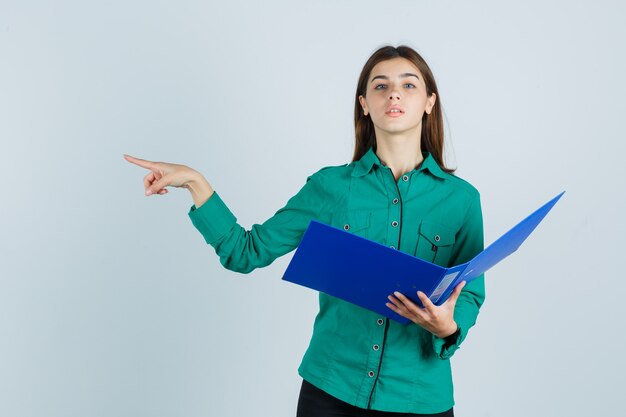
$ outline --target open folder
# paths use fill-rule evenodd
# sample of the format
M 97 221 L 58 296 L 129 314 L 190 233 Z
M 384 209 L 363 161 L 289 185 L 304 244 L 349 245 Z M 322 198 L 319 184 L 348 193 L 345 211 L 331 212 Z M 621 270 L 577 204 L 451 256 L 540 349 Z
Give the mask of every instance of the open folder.
M 442 267 L 373 241 L 334 227 L 312 220 L 309 225 L 284 274 L 282 279 L 326 293 L 365 308 L 402 323 L 408 323 L 409 320 L 397 314 L 386 306 L 388 296 L 397 290 L 418 305 L 422 305 L 416 294 L 418 290 L 426 294 L 435 305 L 441 305 L 450 295 L 457 284 L 464 280 L 468 283 L 517 250 L 562 196 L 562 192 L 535 211 L 503 235 L 469 262 L 448 268 Z

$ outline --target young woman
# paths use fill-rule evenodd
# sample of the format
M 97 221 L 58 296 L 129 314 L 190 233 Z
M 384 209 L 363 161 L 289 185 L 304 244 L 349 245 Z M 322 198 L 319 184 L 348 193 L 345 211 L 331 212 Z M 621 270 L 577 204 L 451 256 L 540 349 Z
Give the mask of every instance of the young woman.
M 268 220 L 247 230 L 238 224 L 235 217 L 204 177 L 196 171 L 183 165 L 147 161 L 124 155 L 128 161 L 150 170 L 144 181 L 146 195 L 167 193 L 167 186 L 189 188 L 195 203 L 188 213 L 194 225 L 213 248 L 226 268 L 245 273 L 268 264 L 297 247 L 311 219 L 315 219 L 445 267 L 468 261 L 483 249 L 483 231 L 479 193 L 468 183 L 453 174 L 443 161 L 444 138 L 440 97 L 431 71 L 419 53 L 406 46 L 385 46 L 374 52 L 363 68 L 357 86 L 355 105 L 356 144 L 352 163 L 323 168 L 309 177 L 302 189 Z M 464 340 L 475 321 L 484 299 L 484 280 L 481 276 L 467 285 L 460 283 L 445 304 L 435 307 L 421 291 L 417 295 L 425 307 L 420 307 L 400 293 L 390 295 L 387 307 L 414 322 L 404 325 L 352 304 L 322 293 L 319 297 L 320 309 L 315 321 L 312 338 L 298 371 L 303 380 L 298 406 L 298 417 L 357 416 L 453 416 L 453 386 L 449 359 Z

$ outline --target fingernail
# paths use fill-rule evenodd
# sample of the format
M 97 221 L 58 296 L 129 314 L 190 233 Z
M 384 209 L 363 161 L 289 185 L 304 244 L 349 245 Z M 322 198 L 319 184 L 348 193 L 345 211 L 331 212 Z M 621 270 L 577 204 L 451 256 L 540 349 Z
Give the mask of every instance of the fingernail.
M 152 194 L 152 192 L 149 188 L 146 192 L 146 196 L 148 196 Z

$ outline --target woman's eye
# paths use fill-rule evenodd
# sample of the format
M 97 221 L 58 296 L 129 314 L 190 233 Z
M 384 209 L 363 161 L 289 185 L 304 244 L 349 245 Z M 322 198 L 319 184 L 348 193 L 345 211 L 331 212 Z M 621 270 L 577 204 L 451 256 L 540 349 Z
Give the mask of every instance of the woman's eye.
M 383 84 L 379 84 L 374 87 L 375 90 L 379 90 L 386 89 L 387 87 L 387 85 Z M 410 83 L 405 83 L 404 86 L 408 88 L 416 88 L 416 86 L 414 84 Z

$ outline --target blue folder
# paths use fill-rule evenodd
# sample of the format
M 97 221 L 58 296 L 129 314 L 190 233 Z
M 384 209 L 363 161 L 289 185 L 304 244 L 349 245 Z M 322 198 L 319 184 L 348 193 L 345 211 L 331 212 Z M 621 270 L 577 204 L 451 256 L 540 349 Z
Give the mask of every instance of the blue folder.
M 426 294 L 436 306 L 446 301 L 457 284 L 464 280 L 468 283 L 517 250 L 562 196 L 562 192 L 535 211 L 503 235 L 469 262 L 448 268 L 442 267 L 373 241 L 316 221 L 311 221 L 283 276 L 284 280 L 317 290 L 360 306 L 402 323 L 410 321 L 386 307 L 387 297 L 397 290 L 418 305 L 423 306 L 416 294 L 418 290 Z

